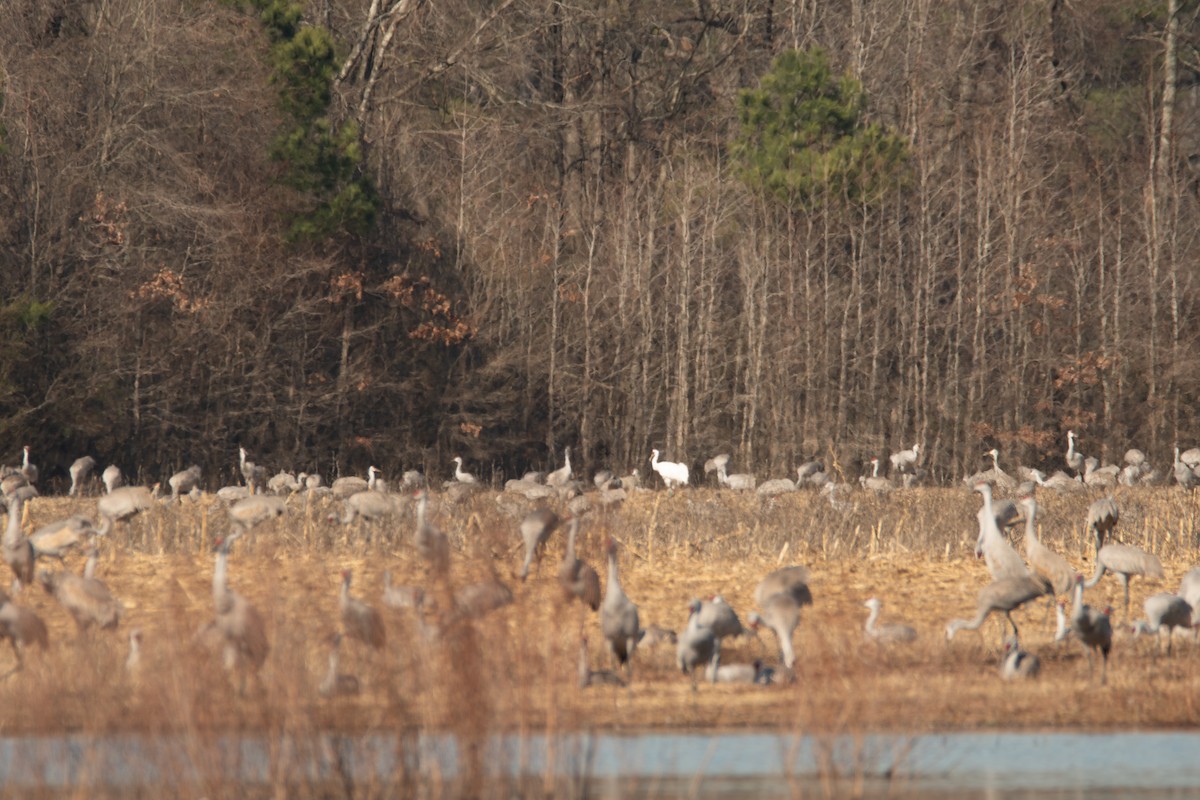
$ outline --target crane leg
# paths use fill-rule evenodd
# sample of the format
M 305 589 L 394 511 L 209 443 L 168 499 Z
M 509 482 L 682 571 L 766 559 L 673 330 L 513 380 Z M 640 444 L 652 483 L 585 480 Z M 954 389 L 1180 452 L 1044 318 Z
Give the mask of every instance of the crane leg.
M 1130 598 L 1129 597 L 1129 576 L 1122 574 L 1121 573 L 1120 578 L 1123 585 L 1124 593 L 1124 616 L 1126 620 L 1128 619 Z

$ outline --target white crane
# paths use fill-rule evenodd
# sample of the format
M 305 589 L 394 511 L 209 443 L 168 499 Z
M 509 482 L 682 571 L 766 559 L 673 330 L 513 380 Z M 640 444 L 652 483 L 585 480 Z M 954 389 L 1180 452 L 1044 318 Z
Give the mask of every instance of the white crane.
M 455 456 L 453 460 L 456 466 L 455 471 L 455 480 L 460 483 L 469 484 L 477 484 L 478 480 L 474 475 L 463 470 L 463 460 L 461 456 Z
M 660 476 L 668 489 L 672 489 L 677 486 L 689 484 L 689 471 L 686 464 L 675 462 L 659 461 L 659 450 L 652 448 L 652 455 L 650 460 L 652 467 Z

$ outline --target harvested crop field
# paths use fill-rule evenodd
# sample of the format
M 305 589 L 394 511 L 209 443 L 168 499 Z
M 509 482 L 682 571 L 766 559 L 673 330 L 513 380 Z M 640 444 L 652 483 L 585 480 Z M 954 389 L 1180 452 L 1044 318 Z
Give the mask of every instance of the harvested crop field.
M 1190 636 L 1177 635 L 1173 655 L 1157 655 L 1153 640 L 1128 636 L 1119 582 L 1107 576 L 1086 598 L 1093 605 L 1113 604 L 1118 628 L 1106 687 L 1089 678 L 1087 658 L 1078 642 L 1053 642 L 1054 617 L 1045 601 L 1015 612 L 1024 647 L 1042 658 L 1042 675 L 1032 682 L 1002 682 L 997 673 L 1002 635 L 999 617 L 946 643 L 946 621 L 974 615 L 976 593 L 989 581 L 983 562 L 973 558 L 978 497 L 964 489 L 915 490 L 881 498 L 858 494 L 849 508 L 837 511 L 816 494 L 791 494 L 767 501 L 751 496 L 695 489 L 634 494 L 617 510 L 591 512 L 581 526 L 580 555 L 604 574 L 600 543 L 609 534 L 619 542 L 622 582 L 647 623 L 683 630 L 690 598 L 720 593 L 746 620 L 758 578 L 781 564 L 808 565 L 814 604 L 805 610 L 795 641 L 799 657 L 794 684 L 762 687 L 700 684 L 697 691 L 678 669 L 670 644 L 638 650 L 630 688 L 578 688 L 575 668 L 581 632 L 588 637 L 593 668 L 608 666 L 596 613 L 563 602 L 555 576 L 566 533 L 556 531 L 526 584 L 514 578 L 522 556 L 514 511 L 504 512 L 491 492 L 453 506 L 434 496 L 429 514 L 453 542 L 451 581 L 458 586 L 495 575 L 514 588 L 515 602 L 477 621 L 451 626 L 433 640 L 423 635 L 412 612 L 384 610 L 379 600 L 385 569 L 402 585 L 428 582 L 412 546 L 412 511 L 382 525 L 328 523 L 340 502 L 291 499 L 288 514 L 236 542 L 229 559 L 229 585 L 252 601 L 265 618 L 271 649 L 264 668 L 241 692 L 216 655 L 193 637 L 213 617 L 211 541 L 230 529 L 224 506 L 212 498 L 151 510 L 102 540 L 98 574 L 127 607 L 120 629 L 79 636 L 68 614 L 37 585 L 20 592 L 15 601 L 36 611 L 50 627 L 50 649 L 28 653 L 26 668 L 0 684 L 2 733 L 265 730 L 270 732 L 440 730 L 466 735 L 532 731 L 750 728 L 823 732 L 1013 729 L 1105 730 L 1186 727 L 1200 722 L 1198 654 Z M 1116 539 L 1157 552 L 1167 573 L 1165 582 L 1133 581 L 1130 617 L 1138 618 L 1146 595 L 1176 589 L 1182 574 L 1196 562 L 1196 500 L 1178 489 L 1137 489 L 1116 494 L 1123 515 Z M 324 698 L 316 690 L 326 671 L 330 637 L 339 629 L 338 596 L 343 568 L 353 570 L 352 593 L 382 610 L 388 639 L 380 652 L 348 639 L 342 644 L 340 669 L 359 678 L 359 694 Z M 1041 539 L 1090 576 L 1093 556 L 1082 526 L 1090 497 L 1041 496 Z M 864 641 L 865 598 L 883 599 L 882 620 L 907 622 L 920 632 L 915 643 L 881 646 Z M 27 506 L 26 531 L 72 513 L 93 514 L 95 499 L 37 498 Z M 725 663 L 779 658 L 772 633 L 723 647 Z M 132 674 L 124 669 L 129 629 L 143 630 L 142 665 Z M 68 555 L 67 569 L 78 571 L 83 556 Z M 3 648 L 0 670 L 15 663 Z

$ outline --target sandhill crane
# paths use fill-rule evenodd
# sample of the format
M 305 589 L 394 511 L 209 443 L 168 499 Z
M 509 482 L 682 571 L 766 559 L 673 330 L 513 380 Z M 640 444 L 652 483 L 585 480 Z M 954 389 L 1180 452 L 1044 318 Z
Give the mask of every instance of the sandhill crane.
M 416 522 L 414 533 L 414 544 L 419 555 L 435 572 L 443 572 L 448 568 L 450 551 L 448 537 L 427 519 L 427 490 L 421 489 L 416 494 L 417 503 Z
M 129 632 L 128 641 L 129 647 L 125 663 L 125 668 L 128 673 L 136 675 L 140 669 L 141 665 L 141 648 L 143 637 L 142 631 L 138 628 L 134 628 Z
M 383 647 L 386 641 L 386 636 L 382 618 L 378 611 L 366 603 L 350 595 L 352 573 L 350 569 L 344 569 L 341 574 L 342 580 L 339 598 L 339 610 L 343 627 L 346 634 L 378 650 Z
M 1128 617 L 1129 595 L 1129 580 L 1137 574 L 1152 579 L 1163 579 L 1164 573 L 1159 557 L 1132 546 L 1116 543 L 1105 543 L 1108 537 L 1115 528 L 1119 519 L 1117 506 L 1111 498 L 1103 498 L 1093 502 L 1088 511 L 1087 526 L 1092 532 L 1096 553 L 1096 572 L 1085 584 L 1085 588 L 1092 588 L 1100 581 L 1106 572 L 1114 572 L 1118 577 L 1124 589 L 1124 614 Z
M 200 488 L 202 471 L 199 465 L 193 464 L 187 468 L 173 474 L 168 480 L 168 486 L 170 487 L 172 500 L 177 501 L 181 495 L 188 494 Z
M 1000 672 L 1002 678 L 1006 680 L 1032 678 L 1036 677 L 1040 671 L 1040 659 L 1035 655 L 1030 654 L 1021 648 L 1018 641 L 1015 637 L 1007 637 L 1004 646 L 1005 652 L 1001 663 Z
M 714 595 L 706 600 L 694 600 L 699 625 L 711 629 L 714 635 L 719 639 L 745 635 L 749 632 L 742 624 L 733 608 L 719 595 Z
M 578 599 L 594 611 L 598 610 L 601 599 L 599 577 L 594 568 L 579 559 L 576 555 L 576 541 L 579 525 L 579 516 L 572 516 L 569 520 L 570 525 L 566 550 L 558 571 L 558 579 L 567 599 Z
M 358 518 L 362 518 L 368 522 L 376 522 L 400 513 L 403 500 L 400 496 L 369 490 L 352 495 L 344 501 L 344 512 L 340 519 L 341 524 L 348 525 Z M 331 514 L 330 521 L 334 519 Z
M 656 449 L 652 449 L 652 455 L 650 461 L 653 469 L 659 474 L 665 485 L 669 490 L 677 486 L 689 484 L 689 471 L 686 464 L 675 462 L 659 461 L 660 452 Z
M 754 475 L 746 473 L 739 473 L 732 475 L 727 474 L 723 465 L 717 470 L 719 484 L 729 489 L 737 491 L 746 491 L 755 489 L 757 481 Z
M 1161 651 L 1161 632 L 1165 628 L 1167 632 L 1167 653 L 1171 653 L 1172 634 L 1175 628 L 1192 628 L 1193 607 L 1182 597 L 1168 593 L 1158 593 L 1147 598 L 1144 602 L 1145 620 L 1135 622 L 1130 628 L 1135 636 L 1142 634 L 1155 634 L 1159 640 L 1159 648 Z
M 917 632 L 910 626 L 897 623 L 878 624 L 877 620 L 881 609 L 881 601 L 873 596 L 865 601 L 863 605 L 870 610 L 864 629 L 867 638 L 882 644 L 914 641 L 917 637 Z
M 458 588 L 453 594 L 453 614 L 455 618 L 480 619 L 492 611 L 512 603 L 514 598 L 512 590 L 493 575 L 488 579 Z
M 31 645 L 37 645 L 44 650 L 48 645 L 48 633 L 47 628 L 41 617 L 31 610 L 15 604 L 5 595 L 0 601 L 0 639 L 8 638 L 17 662 L 10 674 L 24 668 L 24 650 Z
M 570 460 L 570 446 L 564 448 L 564 466 L 548 474 L 545 479 L 545 484 L 555 487 L 563 487 L 567 485 L 571 482 L 573 475 Z
M 986 482 L 981 482 L 975 485 L 974 490 L 982 496 L 983 504 L 977 515 L 979 530 L 975 551 L 976 557 L 985 559 L 989 573 L 994 580 L 1027 575 L 1028 571 L 1022 559 L 1004 537 L 996 523 L 995 514 L 992 502 L 992 487 Z
M 788 669 L 794 668 L 796 657 L 793 642 L 794 631 L 799 626 L 801 605 L 793 594 L 785 592 L 776 592 L 759 603 L 759 612 L 753 612 L 747 616 L 750 628 L 756 631 L 763 626 L 768 627 L 776 636 L 780 650 L 781 660 Z
M 267 469 L 248 460 L 247 450 L 243 447 L 239 447 L 239 469 L 251 495 L 261 491 L 267 480 Z
M 1083 592 L 1085 585 L 1081 576 L 1077 576 L 1076 583 L 1074 605 L 1071 622 L 1072 632 L 1086 649 L 1089 663 L 1089 678 L 1094 672 L 1094 651 L 1099 650 L 1103 657 L 1102 684 L 1106 683 L 1107 660 L 1112 644 L 1111 609 L 1106 609 L 1101 613 L 1083 602 Z
M 1142 483 L 1144 479 L 1148 480 L 1153 470 L 1147 462 L 1145 453 L 1139 449 L 1131 448 L 1126 451 L 1123 459 L 1125 466 L 1121 469 L 1117 482 L 1126 486 L 1134 486 Z
M 346 499 L 360 492 L 369 491 L 370 487 L 368 480 L 357 476 L 343 476 L 334 480 L 329 489 L 335 498 Z
M 215 614 L 212 627 L 217 633 L 223 646 L 223 662 L 226 669 L 231 670 L 242 665 L 256 672 L 262 667 L 269 652 L 269 645 L 263 620 L 256 608 L 244 597 L 228 587 L 227 575 L 228 571 L 227 560 L 231 544 L 239 535 L 235 533 L 229 537 L 216 539 L 214 549 L 216 554 L 212 585 Z
M 463 460 L 461 456 L 455 456 L 453 460 L 456 466 L 455 471 L 455 480 L 460 483 L 469 484 L 477 484 L 478 480 L 475 475 L 463 470 Z
M 18 497 L 23 501 L 37 495 L 36 489 L 32 487 L 24 476 L 18 472 L 13 472 L 0 479 L 0 490 L 6 501 Z
M 89 519 L 80 515 L 74 515 L 68 518 L 43 525 L 29 536 L 35 558 L 55 558 L 62 562 L 67 551 L 80 546 L 89 538 L 99 534 Z
M 1025 537 L 1024 541 L 1026 556 L 1035 573 L 1041 576 L 1049 582 L 1055 594 L 1064 594 L 1070 591 L 1074 582 L 1075 572 L 1065 558 L 1042 544 L 1037 535 L 1036 519 L 1038 508 L 1036 501 L 1031 496 L 1022 501 L 1026 522 Z
M 97 503 L 97 514 L 100 518 L 100 525 L 96 533 L 102 536 L 109 535 L 116 521 L 126 521 L 145 510 L 154 507 L 158 484 L 151 489 L 140 486 L 114 488 L 107 494 L 101 497 Z
M 762 578 L 756 587 L 754 597 L 757 604 L 761 607 L 765 605 L 770 597 L 777 594 L 784 594 L 790 596 L 799 606 L 812 605 L 813 599 L 808 584 L 810 577 L 809 570 L 803 566 L 796 565 L 780 568 L 773 571 Z
M 899 474 L 915 474 L 920 451 L 920 443 L 914 444 L 911 449 L 899 451 L 890 455 L 890 461 L 892 465 L 892 469 Z
M 638 643 L 639 647 L 654 647 L 660 644 L 669 644 L 673 645 L 677 644 L 678 638 L 675 631 L 656 625 L 650 624 L 638 632 Z
M 718 472 L 726 467 L 731 459 L 730 453 L 721 453 L 711 458 L 706 460 L 704 464 L 704 472 L 706 475 L 711 473 Z
M 94 458 L 90 456 L 84 456 L 75 460 L 71 465 L 68 471 L 71 479 L 71 484 L 69 492 L 69 496 L 73 497 L 77 495 L 80 489 L 90 476 L 95 466 L 96 462 Z
M 952 640 L 957 631 L 962 629 L 977 630 L 992 612 L 997 611 L 1004 613 L 1013 630 L 1013 636 L 1020 636 L 1017 626 L 1010 613 L 1028 602 L 1044 595 L 1051 591 L 1051 587 L 1040 577 L 1027 574 L 1023 576 L 1003 578 L 994 581 L 979 591 L 977 602 L 977 614 L 973 620 L 953 619 L 947 624 L 946 633 L 947 641 Z
M 267 483 L 267 489 L 270 493 L 278 495 L 288 495 L 301 490 L 302 486 L 299 478 L 291 473 L 285 471 L 281 471 L 269 479 Z
M 109 464 L 102 473 L 102 481 L 108 494 L 116 489 L 124 486 L 125 482 L 123 474 L 119 467 L 114 464 Z
M 415 490 L 420 488 L 424 488 L 428 485 L 425 475 L 418 470 L 411 469 L 406 471 L 402 474 L 401 481 L 401 487 L 406 490 Z
M 392 582 L 392 575 L 390 571 L 384 571 L 384 585 L 381 597 L 384 606 L 395 610 L 412 609 L 422 609 L 425 603 L 425 593 L 422 588 L 414 586 L 395 586 Z
M 342 634 L 335 634 L 331 637 L 327 671 L 318 688 L 318 694 L 323 697 L 358 694 L 360 690 L 360 685 L 356 676 L 339 672 L 339 654 L 342 638 Z
M 236 502 L 228 508 L 228 514 L 233 531 L 239 535 L 248 533 L 261 523 L 283 515 L 286 511 L 286 503 L 284 498 L 278 496 L 253 494 Z
M 1188 449 L 1182 453 L 1179 459 L 1195 472 L 1200 471 L 1200 446 Z
M 1083 454 L 1077 451 L 1075 445 L 1076 435 L 1073 430 L 1068 430 L 1068 447 L 1065 458 L 1068 468 L 1076 473 L 1076 475 L 1081 477 L 1084 470 L 1085 460 Z
M 1016 488 L 1017 482 L 1013 477 L 1009 475 L 999 467 L 998 458 L 998 449 L 994 448 L 984 454 L 991 456 L 993 463 L 992 469 L 985 474 L 989 476 L 987 479 L 1002 489 L 1007 491 L 1011 491 Z
M 0 548 L 5 561 L 14 573 L 14 594 L 23 586 L 32 583 L 34 575 L 35 556 L 31 543 L 23 534 L 21 528 L 21 517 L 23 502 L 19 499 L 15 498 L 8 503 L 8 516 L 6 528 Z
M 588 649 L 588 641 L 585 637 L 581 638 L 577 666 L 578 685 L 582 689 L 602 685 L 622 687 L 627 685 L 624 679 L 610 670 L 591 670 L 589 666 Z
M 111 593 L 104 582 L 93 577 L 84 577 L 61 571 L 52 573 L 42 569 L 38 574 L 38 578 L 48 594 L 52 595 L 72 616 L 81 635 L 95 625 L 103 629 L 116 629 L 123 614 L 123 606 Z
M 689 607 L 689 618 L 685 630 L 679 635 L 677 643 L 677 663 L 681 671 L 692 678 L 693 689 L 695 690 L 699 673 L 697 667 L 705 666 L 712 662 L 719 651 L 719 641 L 712 629 L 700 623 L 699 616 L 701 605 L 700 600 L 694 600 Z
M 248 487 L 240 485 L 221 486 L 215 493 L 216 497 L 225 504 L 230 505 L 239 500 L 249 497 L 251 493 Z
M 771 497 L 782 494 L 796 491 L 798 487 L 796 483 L 786 478 L 776 478 L 765 481 L 757 487 L 756 492 L 760 497 Z
M 1190 491 L 1194 489 L 1198 482 L 1197 475 L 1191 466 L 1181 460 L 1179 448 L 1177 444 L 1174 448 L 1174 456 L 1173 471 L 1176 482 L 1184 489 Z
M 638 609 L 625 593 L 620 582 L 616 542 L 609 537 L 606 546 L 608 565 L 608 578 L 604 597 L 600 610 L 600 618 L 601 628 L 613 657 L 617 663 L 625 666 L 627 675 L 632 675 L 631 658 L 636 647 L 639 630 Z
M 530 566 L 542 547 L 559 524 L 560 520 L 557 514 L 549 508 L 541 507 L 532 510 L 526 515 L 520 524 L 519 529 L 525 549 L 524 560 L 518 576 L 524 582 L 527 578 Z
M 1082 481 L 1072 477 L 1062 471 L 1057 471 L 1049 477 L 1039 470 L 1031 470 L 1037 485 L 1059 493 L 1076 493 L 1086 491 L 1087 487 Z
M 38 467 L 32 463 L 30 459 L 31 448 L 28 444 L 23 447 L 23 458 L 20 470 L 22 474 L 30 484 L 35 484 L 38 479 Z
M 1085 466 L 1083 479 L 1085 484 L 1089 486 L 1110 488 L 1117 485 L 1120 468 L 1115 465 L 1101 467 L 1099 460 L 1093 457 L 1087 457 L 1085 461 Z
M 711 683 L 726 683 L 764 685 L 771 685 L 774 681 L 774 669 L 765 666 L 761 660 L 757 659 L 748 664 L 743 663 L 735 664 L 721 664 L 719 651 L 705 669 L 705 679 Z
M 1192 621 L 1193 627 L 1200 630 L 1200 567 L 1193 567 L 1183 576 L 1177 594 L 1190 604 L 1193 610 Z
M 895 486 L 891 480 L 878 474 L 880 462 L 878 458 L 873 457 L 869 462 L 872 466 L 872 474 L 869 476 L 860 476 L 860 484 L 866 489 L 880 495 L 886 494 L 894 490 Z

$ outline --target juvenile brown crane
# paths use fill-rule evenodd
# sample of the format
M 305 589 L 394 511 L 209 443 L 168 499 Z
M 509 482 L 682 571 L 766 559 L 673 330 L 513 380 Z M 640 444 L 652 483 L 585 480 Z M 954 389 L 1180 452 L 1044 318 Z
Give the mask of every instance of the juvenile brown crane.
M 94 577 L 86 577 L 63 571 L 52 573 L 42 569 L 37 575 L 43 586 L 68 612 L 74 620 L 80 633 L 86 633 L 93 625 L 103 629 L 117 629 L 124 610 L 122 605 L 112 594 L 104 582 Z
M 1037 535 L 1036 519 L 1038 507 L 1033 497 L 1027 497 L 1022 500 L 1026 524 L 1025 533 L 1025 547 L 1026 555 L 1035 572 L 1049 582 L 1055 594 L 1067 594 L 1074 584 L 1075 572 L 1065 558 L 1042 544 Z
M 237 538 L 236 534 L 226 538 L 218 538 L 215 543 L 216 562 L 212 582 L 215 616 L 211 626 L 217 633 L 223 646 L 223 659 L 226 670 L 232 670 L 242 665 L 255 673 L 263 666 L 269 652 L 269 645 L 263 620 L 256 608 L 242 595 L 230 589 L 228 585 L 228 556 L 231 544 Z
M 386 633 L 382 618 L 378 610 L 350 594 L 352 571 L 344 568 L 341 574 L 342 580 L 339 598 L 339 607 L 342 623 L 346 634 L 376 649 L 382 649 L 386 641 Z
M 601 600 L 600 582 L 596 570 L 576 556 L 576 542 L 579 525 L 579 516 L 573 516 L 569 518 L 570 525 L 566 550 L 558 572 L 558 579 L 568 600 L 577 599 L 595 611 L 599 608 Z

